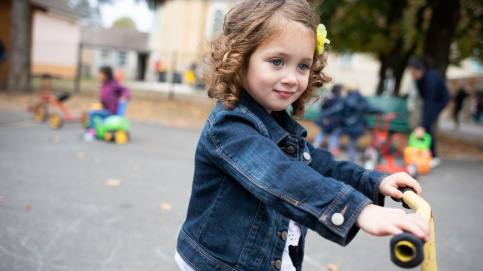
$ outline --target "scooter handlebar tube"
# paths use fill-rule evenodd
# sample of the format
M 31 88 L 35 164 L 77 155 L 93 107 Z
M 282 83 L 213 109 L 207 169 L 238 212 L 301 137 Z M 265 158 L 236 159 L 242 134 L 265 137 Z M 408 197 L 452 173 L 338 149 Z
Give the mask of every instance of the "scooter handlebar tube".
M 434 228 L 432 213 L 430 205 L 423 199 L 411 188 L 400 188 L 403 194 L 402 200 L 394 199 L 397 201 L 402 201 L 404 207 L 414 210 L 416 214 L 419 214 L 431 224 L 431 240 L 427 242 L 417 237 L 411 233 L 407 232 L 394 236 L 391 240 L 390 247 L 391 260 L 397 265 L 403 268 L 412 268 L 421 265 L 421 271 L 437 271 Z

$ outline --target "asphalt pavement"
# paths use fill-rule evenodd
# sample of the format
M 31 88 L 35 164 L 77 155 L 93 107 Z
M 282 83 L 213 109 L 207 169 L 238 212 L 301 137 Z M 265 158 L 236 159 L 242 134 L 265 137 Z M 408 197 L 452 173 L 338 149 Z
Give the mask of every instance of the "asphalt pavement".
M 83 130 L 78 123 L 67 123 L 59 130 L 52 130 L 45 124 L 35 124 L 27 112 L 0 109 L 0 271 L 25 271 L 76 270 L 81 271 L 178 270 L 174 261 L 176 238 L 185 216 L 190 194 L 193 171 L 194 152 L 200 131 L 139 123 L 132 123 L 131 140 L 127 145 L 117 145 L 101 141 L 83 142 L 79 137 Z M 435 219 L 437 256 L 439 270 L 481 270 L 483 245 L 481 226 L 483 219 L 483 164 L 476 162 L 443 161 L 442 165 L 431 173 L 420 178 L 424 197 L 432 206 Z M 344 248 L 325 240 L 310 231 L 308 235 L 304 271 L 325 271 L 327 264 L 339 265 L 340 271 L 369 270 L 401 270 L 393 265 L 389 258 L 389 237 L 373 237 L 361 232 L 351 244 Z M 388 199 L 386 204 L 394 208 L 400 205 Z

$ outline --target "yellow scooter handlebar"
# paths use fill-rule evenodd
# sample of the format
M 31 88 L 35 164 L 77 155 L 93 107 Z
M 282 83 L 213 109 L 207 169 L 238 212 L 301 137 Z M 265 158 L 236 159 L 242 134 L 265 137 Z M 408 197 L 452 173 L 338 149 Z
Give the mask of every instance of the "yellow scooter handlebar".
M 411 209 L 428 221 L 431 225 L 431 240 L 427 242 L 408 232 L 394 236 L 390 241 L 391 260 L 397 265 L 404 268 L 410 268 L 415 267 L 421 264 L 421 271 L 437 271 L 435 245 L 434 226 L 431 208 L 429 204 L 419 196 L 416 193 L 412 188 L 400 188 L 403 193 L 402 202 L 404 207 Z M 394 199 L 398 201 L 402 200 Z

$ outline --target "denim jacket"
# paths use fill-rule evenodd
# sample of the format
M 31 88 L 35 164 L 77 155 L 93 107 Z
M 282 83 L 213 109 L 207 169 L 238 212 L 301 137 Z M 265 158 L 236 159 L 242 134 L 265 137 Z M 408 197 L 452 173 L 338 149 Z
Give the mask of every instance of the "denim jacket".
M 227 110 L 219 102 L 209 116 L 197 145 L 192 193 L 186 218 L 178 238 L 177 251 L 184 261 L 195 270 L 279 270 L 290 219 L 302 224 L 302 243 L 308 228 L 325 238 L 344 246 L 352 240 L 358 231 L 355 222 L 363 208 L 371 202 L 380 205 L 384 205 L 384 196 L 379 193 L 379 186 L 385 175 L 374 171 L 364 169 L 352 163 L 335 161 L 331 153 L 321 149 L 316 149 L 305 139 L 308 132 L 284 111 L 278 112 L 277 120 L 247 94 L 243 94 L 239 104 L 232 110 Z M 297 270 L 301 270 L 303 253 L 299 254 Z

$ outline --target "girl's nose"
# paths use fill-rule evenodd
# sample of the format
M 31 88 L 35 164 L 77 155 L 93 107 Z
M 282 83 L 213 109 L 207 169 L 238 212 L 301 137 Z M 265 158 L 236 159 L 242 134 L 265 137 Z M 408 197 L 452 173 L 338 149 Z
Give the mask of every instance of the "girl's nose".
M 298 81 L 296 75 L 294 73 L 290 72 L 289 72 L 282 78 L 281 82 L 282 84 L 291 85 L 298 85 Z

